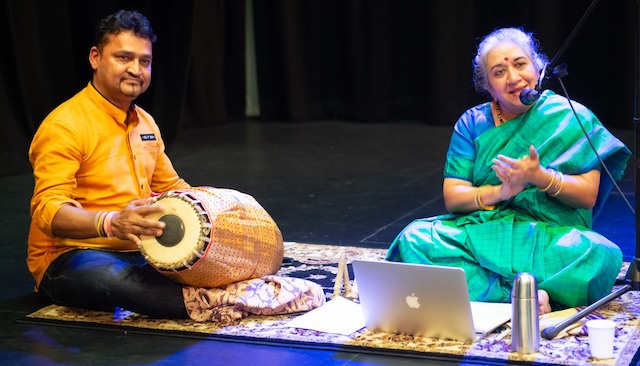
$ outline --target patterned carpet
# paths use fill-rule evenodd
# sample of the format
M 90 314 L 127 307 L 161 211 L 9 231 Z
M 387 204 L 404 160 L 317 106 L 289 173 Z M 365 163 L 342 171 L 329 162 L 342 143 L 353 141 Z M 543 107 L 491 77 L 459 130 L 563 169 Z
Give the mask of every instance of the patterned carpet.
M 560 365 L 629 365 L 640 346 L 640 335 L 638 328 L 640 313 L 640 294 L 631 290 L 593 313 L 587 318 L 608 318 L 617 322 L 613 359 L 601 360 L 590 357 L 588 337 L 580 323 L 560 334 L 553 340 L 542 339 L 539 352 L 529 355 L 520 355 L 510 351 L 511 340 L 498 329 L 483 340 L 470 344 L 419 337 L 373 332 L 363 329 L 346 336 L 289 327 L 285 324 L 297 315 L 269 316 L 249 316 L 236 324 L 224 326 L 214 323 L 199 323 L 187 320 L 152 319 L 126 311 L 115 313 L 98 312 L 51 305 L 30 314 L 20 321 L 32 323 L 116 330 L 208 339 L 229 339 L 244 342 L 283 344 L 294 344 L 298 346 L 346 351 L 379 353 L 428 358 L 446 356 L 452 358 Z M 322 285 L 329 299 L 333 295 L 335 278 L 338 271 L 337 263 L 341 253 L 345 254 L 349 263 L 354 258 L 380 260 L 384 258 L 386 250 L 296 243 L 286 243 L 284 264 L 278 274 L 307 279 Z M 541 318 L 541 330 L 564 319 L 576 309 L 563 310 Z M 349 278 L 354 279 L 349 265 Z M 626 267 L 621 270 L 621 275 L 626 272 Z

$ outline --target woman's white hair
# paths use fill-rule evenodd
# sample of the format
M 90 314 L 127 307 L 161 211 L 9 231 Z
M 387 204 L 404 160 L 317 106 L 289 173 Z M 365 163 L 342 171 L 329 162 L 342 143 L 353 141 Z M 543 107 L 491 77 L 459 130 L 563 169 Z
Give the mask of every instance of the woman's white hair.
M 539 73 L 548 62 L 547 56 L 539 50 L 539 43 L 532 33 L 526 32 L 519 28 L 501 28 L 494 31 L 483 38 L 478 47 L 476 56 L 473 61 L 473 81 L 475 89 L 479 92 L 488 94 L 488 81 L 487 58 L 488 54 L 492 49 L 501 44 L 513 44 L 519 46 L 529 57 L 532 61 L 537 73 Z

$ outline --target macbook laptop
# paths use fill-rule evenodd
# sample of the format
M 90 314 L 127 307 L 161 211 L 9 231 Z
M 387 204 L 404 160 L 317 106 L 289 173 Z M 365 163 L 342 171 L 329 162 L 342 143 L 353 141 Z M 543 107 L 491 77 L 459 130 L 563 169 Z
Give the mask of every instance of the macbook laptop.
M 470 302 L 465 273 L 462 268 L 384 261 L 353 260 L 353 267 L 366 327 L 371 330 L 377 330 L 391 333 L 406 334 L 468 342 L 477 341 L 511 319 L 511 303 L 496 303 Z

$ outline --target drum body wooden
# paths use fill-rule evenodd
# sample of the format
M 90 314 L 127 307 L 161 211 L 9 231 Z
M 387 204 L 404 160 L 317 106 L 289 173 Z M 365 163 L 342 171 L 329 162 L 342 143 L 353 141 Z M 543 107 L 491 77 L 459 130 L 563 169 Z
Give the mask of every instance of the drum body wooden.
M 166 224 L 162 237 L 142 236 L 141 252 L 145 257 L 157 270 L 176 281 L 188 285 L 200 287 L 218 287 L 248 279 L 276 273 L 281 266 L 284 252 L 282 234 L 275 222 L 262 206 L 251 196 L 234 190 L 208 187 L 202 187 L 181 191 L 172 191 L 156 196 L 154 204 L 160 204 L 166 209 L 161 213 L 149 215 L 147 219 L 162 221 Z

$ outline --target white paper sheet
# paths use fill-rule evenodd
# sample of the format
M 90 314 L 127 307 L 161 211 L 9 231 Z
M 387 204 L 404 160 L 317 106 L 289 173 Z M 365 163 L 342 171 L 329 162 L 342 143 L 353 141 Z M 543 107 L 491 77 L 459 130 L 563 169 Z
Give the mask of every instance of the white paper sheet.
M 360 304 L 355 303 L 342 297 L 336 297 L 320 307 L 299 316 L 290 321 L 286 326 L 344 335 L 348 335 L 363 328 L 365 323 Z

